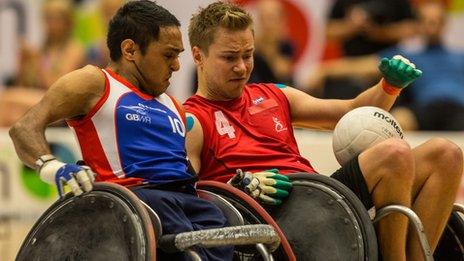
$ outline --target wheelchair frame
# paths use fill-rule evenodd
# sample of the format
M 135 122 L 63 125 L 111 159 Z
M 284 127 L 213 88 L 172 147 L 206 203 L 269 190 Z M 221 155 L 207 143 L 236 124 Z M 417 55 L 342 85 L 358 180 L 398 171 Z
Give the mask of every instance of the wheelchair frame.
M 96 183 L 94 191 L 84 194 L 78 198 L 92 205 L 99 193 L 109 193 L 128 205 L 131 212 L 140 218 L 137 222 L 127 219 L 136 225 L 136 230 L 144 231 L 143 245 L 150 245 L 136 260 L 156 260 L 156 245 L 164 250 L 177 251 L 184 251 L 194 260 L 201 260 L 192 247 L 197 246 L 211 247 L 231 244 L 238 245 L 237 252 L 245 254 L 245 260 L 248 260 L 246 254 L 253 256 L 258 254 L 262 256 L 263 260 L 273 260 L 275 255 L 280 260 L 296 260 L 296 256 L 283 232 L 276 221 L 271 217 L 265 209 L 245 193 L 233 187 L 223 183 L 212 181 L 200 181 L 197 185 L 199 196 L 216 204 L 223 212 L 231 225 L 236 227 L 182 233 L 175 235 L 163 235 L 160 221 L 156 213 L 139 199 L 128 189 L 119 185 L 110 183 Z M 366 211 L 360 214 L 359 207 L 356 196 L 348 194 L 344 191 L 345 187 L 341 186 L 342 194 L 338 185 L 333 186 L 333 180 L 325 176 L 302 174 L 293 174 L 289 176 L 296 186 L 303 185 L 320 192 L 327 193 L 334 197 L 334 202 L 341 203 L 352 216 L 367 215 Z M 18 254 L 17 260 L 31 260 L 24 250 L 37 243 L 36 235 L 41 228 L 56 221 L 53 215 L 58 211 L 74 204 L 70 199 L 75 198 L 68 194 L 64 199 L 57 201 L 44 213 L 29 233 Z M 371 219 L 374 224 L 392 212 L 399 212 L 408 216 L 419 235 L 426 260 L 433 260 L 433 256 L 428 245 L 421 222 L 412 210 L 402 206 L 391 205 L 378 210 L 376 217 Z M 464 213 L 464 206 L 456 204 L 446 231 L 455 249 L 453 254 L 464 261 L 464 221 L 456 212 Z M 375 260 L 377 256 L 371 251 L 378 246 L 374 244 L 361 255 L 358 260 Z M 370 231 L 371 222 L 368 224 L 361 222 L 359 230 L 366 236 L 366 231 Z M 445 245 L 442 249 L 439 245 L 441 259 L 449 252 Z M 217 240 L 218 235 L 223 238 L 233 235 L 229 241 Z M 274 250 L 278 248 L 272 255 L 268 249 Z M 358 205 L 353 211 L 352 204 Z M 371 232 L 367 233 L 367 237 L 372 237 Z M 280 238 L 281 245 L 277 245 Z M 252 248 L 246 245 L 255 245 Z
M 459 204 L 455 204 L 452 214 L 445 230 L 435 252 L 432 253 L 426 237 L 424 231 L 422 223 L 418 216 L 409 208 L 398 205 L 391 205 L 378 210 L 375 216 L 369 217 L 367 212 L 358 199 L 351 191 L 339 182 L 326 176 L 303 173 L 297 173 L 288 175 L 294 185 L 302 184 L 308 186 L 308 189 L 320 190 L 333 196 L 334 201 L 327 204 L 334 204 L 334 202 L 342 203 L 351 217 L 355 217 L 359 219 L 360 225 L 360 230 L 363 237 L 367 237 L 366 242 L 370 242 L 363 255 L 360 255 L 358 260 L 377 260 L 378 249 L 375 241 L 376 237 L 372 224 L 376 223 L 387 215 L 397 212 L 404 215 L 408 218 L 419 238 L 422 248 L 425 260 L 434 260 L 434 254 L 437 254 L 437 260 L 464 260 L 464 219 L 460 214 L 464 215 L 464 206 Z M 233 203 L 233 205 L 246 214 L 250 212 L 249 206 L 254 206 L 257 202 L 252 203 L 253 199 L 243 192 L 223 183 L 212 181 L 199 181 L 196 188 L 212 191 L 222 196 Z M 269 222 L 267 218 L 262 218 L 256 217 L 251 222 L 261 223 L 262 222 Z M 292 249 L 288 250 L 283 250 L 293 261 L 296 255 L 288 254 L 293 252 Z M 281 248 L 287 246 L 288 240 L 282 240 Z M 241 201 L 246 203 L 244 207 L 240 207 Z M 254 213 L 259 216 L 261 212 Z M 284 226 L 279 226 L 284 230 Z M 440 248 L 440 253 L 436 252 Z M 343 203 L 344 199 L 348 202 Z M 448 237 L 445 243 L 445 237 Z
M 49 260 L 55 258 L 53 254 L 66 250 L 63 256 L 55 257 L 59 260 L 71 258 L 90 260 L 90 256 L 81 253 L 79 247 L 84 247 L 94 254 L 98 254 L 102 241 L 97 240 L 88 247 L 80 244 L 89 242 L 90 236 L 83 235 L 84 239 L 78 237 L 85 233 L 79 233 L 80 227 L 68 226 L 74 221 L 85 218 L 87 214 L 92 214 L 94 218 L 101 213 L 107 217 L 111 217 L 112 221 L 119 220 L 121 224 L 114 224 L 115 227 L 124 227 L 117 232 L 130 230 L 130 237 L 121 236 L 131 245 L 127 247 L 130 260 L 156 260 L 156 252 L 157 246 L 167 252 L 184 251 L 194 260 L 201 260 L 198 254 L 194 251 L 193 247 L 214 247 L 228 245 L 256 245 L 256 249 L 262 256 L 263 260 L 274 260 L 270 253 L 279 246 L 280 240 L 275 231 L 270 225 L 237 225 L 228 227 L 187 232 L 177 234 L 163 235 L 158 215 L 145 204 L 132 192 L 123 186 L 111 183 L 102 182 L 94 184 L 94 190 L 77 197 L 67 194 L 64 198 L 57 201 L 40 217 L 24 240 L 16 259 L 21 260 Z M 55 235 L 65 227 L 65 235 Z M 51 225 L 57 226 L 51 234 L 49 229 Z M 63 238 L 66 242 L 64 247 L 59 246 Z M 75 212 L 80 210 L 85 210 L 85 214 Z M 78 243 L 73 243 L 77 239 Z

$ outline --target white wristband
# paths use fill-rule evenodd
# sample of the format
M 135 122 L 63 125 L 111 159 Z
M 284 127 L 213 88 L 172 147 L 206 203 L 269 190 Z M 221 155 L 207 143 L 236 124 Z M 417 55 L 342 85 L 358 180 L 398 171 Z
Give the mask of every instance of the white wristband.
M 55 183 L 55 177 L 57 172 L 61 167 L 65 165 L 66 164 L 55 159 L 52 160 L 48 161 L 40 168 L 39 174 L 41 179 L 42 180 L 47 183 L 50 184 L 54 185 Z

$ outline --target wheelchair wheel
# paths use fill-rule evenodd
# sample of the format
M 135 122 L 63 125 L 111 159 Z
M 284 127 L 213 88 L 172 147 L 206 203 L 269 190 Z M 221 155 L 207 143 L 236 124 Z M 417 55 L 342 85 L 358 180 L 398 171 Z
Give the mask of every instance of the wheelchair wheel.
M 460 261 L 464 260 L 464 221 L 457 211 L 453 211 L 449 219 L 446 227 L 444 231 L 436 249 L 434 253 L 434 260 L 451 260 Z
M 149 217 L 144 207 L 136 196 L 127 189 L 119 185 L 108 183 L 95 183 L 93 191 L 74 197 L 69 194 L 56 202 L 39 218 L 25 239 L 15 260 L 138 260 L 156 260 L 156 244 L 154 231 Z
M 245 193 L 229 185 L 215 181 L 198 181 L 196 187 L 198 189 L 210 191 L 221 196 L 234 206 L 242 215 L 246 224 L 268 224 L 274 227 L 274 228 L 281 238 L 281 243 L 278 249 L 273 254 L 274 260 L 291 260 L 289 261 L 297 260 L 294 255 L 290 246 L 283 233 L 277 224 L 261 205 Z M 235 257 L 239 260 L 261 260 L 261 256 L 253 246 L 236 246 Z
M 319 174 L 296 173 L 288 176 L 293 183 L 293 188 L 288 199 L 280 206 L 267 209 L 284 232 L 298 260 L 377 260 L 378 254 L 377 241 L 374 228 L 366 209 L 352 191 L 336 180 Z
M 283 231 L 297 260 L 377 260 L 378 254 L 377 241 L 374 228 L 368 215 L 367 211 L 357 197 L 349 189 L 339 182 L 326 176 L 302 173 L 288 175 L 293 184 L 293 188 L 288 199 L 279 207 L 266 207 L 268 211 Z M 199 188 L 209 190 L 222 196 L 232 203 L 242 214 L 249 223 L 261 223 L 266 222 L 259 214 L 254 211 L 253 204 L 245 203 L 235 195 L 235 191 L 225 191 L 221 188 L 201 184 L 210 181 L 201 181 Z M 286 252 L 280 252 L 276 260 L 284 260 Z M 247 198 L 252 199 L 245 194 Z

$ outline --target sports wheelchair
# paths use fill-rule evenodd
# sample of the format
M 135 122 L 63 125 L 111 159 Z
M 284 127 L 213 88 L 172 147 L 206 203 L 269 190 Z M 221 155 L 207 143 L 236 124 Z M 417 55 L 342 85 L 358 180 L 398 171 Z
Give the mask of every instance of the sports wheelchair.
M 241 191 L 226 184 L 212 181 L 200 181 L 197 185 L 199 196 L 215 203 L 224 213 L 228 219 L 231 227 L 220 229 L 181 233 L 177 235 L 163 235 L 159 219 L 155 213 L 126 188 L 114 184 L 96 183 L 94 191 L 79 197 L 68 196 L 48 209 L 34 226 L 25 240 L 17 256 L 17 260 L 53 260 L 57 255 L 56 260 L 105 260 L 109 259 L 122 260 L 155 260 L 157 247 L 167 251 L 185 251 L 195 260 L 200 260 L 194 250 L 194 246 L 203 246 L 207 247 L 228 244 L 236 245 L 235 250 L 238 260 L 378 260 L 377 241 L 373 226 L 378 220 L 394 211 L 399 211 L 409 217 L 415 226 L 423 244 L 425 260 L 433 260 L 419 220 L 411 210 L 400 206 L 391 206 L 378 210 L 376 217 L 370 217 L 364 207 L 350 190 L 337 181 L 322 175 L 294 174 L 289 176 L 294 186 L 290 196 L 281 207 L 264 209 L 253 199 Z M 464 222 L 457 212 L 453 212 L 434 256 L 438 260 L 463 260 Z M 77 216 L 81 223 L 71 227 L 69 218 Z M 462 212 L 464 208 L 456 205 L 456 210 Z M 86 249 L 78 248 L 85 241 Z M 87 229 L 83 230 L 81 225 L 87 225 Z
M 229 227 L 189 232 L 167 235 L 163 235 L 160 219 L 156 213 L 127 188 L 110 182 L 95 183 L 94 188 L 91 192 L 75 197 L 70 194 L 54 203 L 37 221 L 25 239 L 15 260 L 156 260 L 156 249 L 160 248 L 167 252 L 185 251 L 194 260 L 201 260 L 200 256 L 194 251 L 197 246 L 206 247 L 212 247 L 228 245 L 254 245 L 240 251 L 237 247 L 237 254 L 247 254 L 253 256 L 259 256 L 264 260 L 274 260 L 271 253 L 280 245 L 279 232 L 282 237 L 282 232 L 275 229 L 271 226 L 264 224 L 244 225 L 243 219 L 237 210 L 221 197 L 213 193 L 205 191 L 199 191 L 200 195 L 214 202 L 224 212 L 229 222 Z
M 380 259 L 376 236 L 373 224 L 391 213 L 398 212 L 407 216 L 419 237 L 423 250 L 425 260 L 464 260 L 464 220 L 457 212 L 464 213 L 464 207 L 456 204 L 435 253 L 431 253 L 423 228 L 421 221 L 412 210 L 403 206 L 393 205 L 377 210 L 375 214 L 370 214 L 351 190 L 336 180 L 320 174 L 295 173 L 288 176 L 293 184 L 293 188 L 288 199 L 279 207 L 266 207 L 267 212 L 273 217 L 284 233 L 297 260 L 376 260 Z M 200 181 L 197 185 L 197 189 L 211 191 L 221 196 L 237 208 L 250 224 L 267 223 L 255 209 L 256 202 L 240 191 L 228 185 L 212 181 Z M 287 242 L 283 241 L 279 249 L 274 254 L 280 260 L 286 260 L 287 254 L 278 251 L 285 248 Z

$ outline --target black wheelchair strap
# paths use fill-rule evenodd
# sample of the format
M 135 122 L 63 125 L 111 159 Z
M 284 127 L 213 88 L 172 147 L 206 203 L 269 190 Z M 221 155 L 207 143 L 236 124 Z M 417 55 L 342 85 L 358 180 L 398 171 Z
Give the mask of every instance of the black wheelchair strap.
M 195 194 L 195 192 L 194 183 L 198 181 L 198 179 L 196 176 L 190 178 L 179 180 L 174 181 L 166 183 L 158 184 L 149 184 L 151 183 L 138 185 L 128 187 L 130 190 L 135 191 L 139 189 L 154 189 L 171 191 L 182 192 L 186 193 Z

